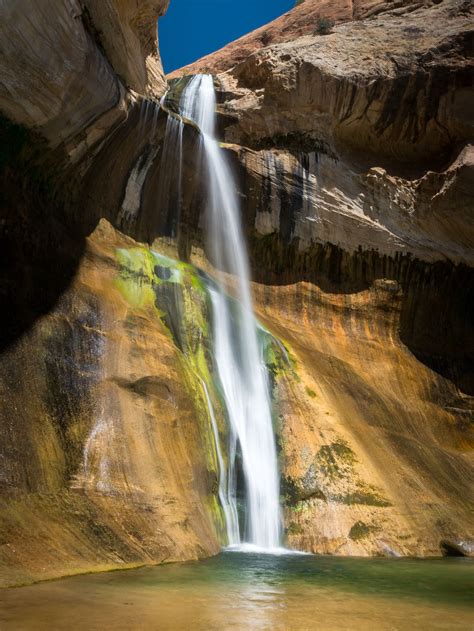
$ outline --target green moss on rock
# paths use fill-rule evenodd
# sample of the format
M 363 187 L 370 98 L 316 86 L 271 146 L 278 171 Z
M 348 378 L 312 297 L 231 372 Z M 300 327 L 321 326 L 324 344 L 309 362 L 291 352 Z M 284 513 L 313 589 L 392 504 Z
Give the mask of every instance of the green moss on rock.
M 378 531 L 379 527 L 372 525 L 367 524 L 361 521 L 357 521 L 351 528 L 349 532 L 349 538 L 355 541 L 359 541 L 367 537 L 373 533 Z
M 357 461 L 355 454 L 346 442 L 342 438 L 327 445 L 323 445 L 319 450 L 316 456 L 316 464 L 323 474 L 330 479 L 338 479 L 352 475 L 354 466 Z
M 335 495 L 331 496 L 331 499 L 336 502 L 348 505 L 353 505 L 357 504 L 364 505 L 382 507 L 388 507 L 392 505 L 387 499 L 382 496 L 380 492 L 375 486 L 358 481 L 354 490 L 345 494 Z
M 287 532 L 288 535 L 299 535 L 304 534 L 304 530 L 301 525 L 295 522 L 291 522 L 288 527 Z
M 170 258 L 146 247 L 118 249 L 116 253 L 119 270 L 116 286 L 132 307 L 153 309 L 180 353 L 178 367 L 185 387 L 192 399 L 200 425 L 206 464 L 209 475 L 210 497 L 207 508 L 224 544 L 225 530 L 222 509 L 217 499 L 218 491 L 218 463 L 215 442 L 204 384 L 209 395 L 217 423 L 222 445 L 226 444 L 227 425 L 225 407 L 219 381 L 216 377 L 212 355 L 211 305 L 208 287 L 214 283 L 193 266 Z M 293 367 L 285 346 L 263 327 L 258 326 L 258 338 L 261 345 L 264 359 L 269 369 L 272 392 L 277 378 Z M 240 316 L 240 310 L 235 300 L 228 296 L 232 317 L 237 321 Z M 279 433 L 279 416 L 273 411 L 274 430 Z M 228 457 L 223 449 L 224 460 Z

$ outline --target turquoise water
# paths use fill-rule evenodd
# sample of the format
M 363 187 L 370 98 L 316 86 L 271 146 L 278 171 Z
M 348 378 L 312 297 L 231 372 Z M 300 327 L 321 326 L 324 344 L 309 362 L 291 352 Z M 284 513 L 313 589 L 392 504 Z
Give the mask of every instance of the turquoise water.
M 474 562 L 469 559 L 364 559 L 291 555 L 277 556 L 228 552 L 204 561 L 145 568 L 134 570 L 74 577 L 0 592 L 0 629 L 7 629 L 189 629 L 407 629 L 474 629 Z

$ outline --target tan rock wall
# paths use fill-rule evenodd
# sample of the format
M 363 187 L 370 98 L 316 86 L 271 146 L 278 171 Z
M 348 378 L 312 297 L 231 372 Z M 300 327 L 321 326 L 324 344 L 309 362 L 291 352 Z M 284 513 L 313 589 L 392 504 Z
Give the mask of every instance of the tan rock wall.
M 82 8 L 77 0 L 58 0 L 54 2 L 3 2 L 0 10 L 1 42 L 0 58 L 2 81 L 0 92 L 0 110 L 14 122 L 39 130 L 53 146 L 71 139 L 112 108 L 118 106 L 123 96 L 121 87 L 110 65 L 86 29 L 82 17 Z M 117 107 L 116 118 L 121 116 Z
M 472 398 L 461 393 L 454 384 L 419 362 L 400 339 L 401 312 L 404 296 L 399 284 L 388 281 L 378 281 L 365 291 L 335 294 L 306 282 L 274 287 L 255 285 L 259 315 L 272 332 L 285 341 L 293 363 L 295 377 L 288 371 L 277 380 L 281 429 L 280 441 L 283 479 L 282 489 L 286 499 L 285 515 L 290 544 L 319 553 L 366 555 L 370 554 L 439 555 L 441 539 L 473 541 L 468 508 L 472 502 L 473 438 L 469 420 L 472 414 Z
M 134 242 L 115 234 L 109 225 L 102 222 L 90 239 L 74 281 L 56 305 L 0 356 L 0 431 L 3 438 L 0 449 L 0 529 L 2 543 L 0 553 L 0 586 L 4 586 L 80 572 L 197 558 L 218 552 L 219 546 L 213 509 L 216 477 L 215 462 L 208 462 L 210 426 L 204 400 L 198 410 L 188 389 L 177 349 L 153 308 L 130 305 L 119 292 L 116 248 L 134 246 Z
M 39 131 L 53 148 L 64 143 L 70 158 L 75 161 L 91 153 L 93 147 L 125 119 L 130 106 L 136 99 L 127 89 L 160 97 L 166 88 L 157 46 L 156 19 L 167 7 L 166 0 L 150 0 L 144 3 L 118 1 L 81 3 L 77 0 L 56 0 L 52 2 L 3 2 L 0 11 L 1 34 L 0 63 L 2 82 L 0 89 L 0 111 L 14 122 Z
M 391 173 L 411 178 L 418 177 L 429 169 L 439 170 L 454 160 L 462 147 L 474 138 L 472 91 L 470 87 L 473 67 L 470 51 L 472 45 L 470 32 L 474 23 L 473 13 L 465 12 L 461 0 L 446 0 L 440 4 L 400 14 L 394 11 L 369 19 L 337 25 L 331 35 L 301 37 L 294 41 L 264 48 L 230 71 L 220 76 L 226 94 L 223 112 L 231 118 L 225 134 L 228 141 L 249 146 L 289 146 L 294 135 L 294 146 L 305 142 L 328 147 L 331 152 L 361 170 L 380 165 Z

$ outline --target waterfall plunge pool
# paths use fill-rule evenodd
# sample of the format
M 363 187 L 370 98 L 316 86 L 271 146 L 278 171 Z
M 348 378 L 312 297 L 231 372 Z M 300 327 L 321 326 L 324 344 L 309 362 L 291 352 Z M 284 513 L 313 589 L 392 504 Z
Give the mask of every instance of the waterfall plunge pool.
M 400 630 L 473 629 L 474 560 L 462 558 L 428 559 L 371 559 L 301 555 L 281 555 L 223 552 L 219 556 L 202 561 L 157 566 L 125 571 L 85 575 L 0 591 L 0 628 L 5 631 L 16 630 L 28 631 L 84 629 L 88 631 L 119 630 L 168 630 L 251 629 L 294 630 L 312 629 L 329 630 Z

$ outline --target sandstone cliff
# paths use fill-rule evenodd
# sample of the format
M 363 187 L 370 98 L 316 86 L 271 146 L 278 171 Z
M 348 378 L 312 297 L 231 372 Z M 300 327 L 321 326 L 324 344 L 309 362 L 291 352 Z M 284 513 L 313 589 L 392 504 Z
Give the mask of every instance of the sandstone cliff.
M 67 150 L 71 143 L 78 144 L 85 152 L 123 117 L 131 96 L 127 88 L 143 93 L 147 91 L 159 96 L 164 92 L 165 86 L 154 26 L 156 19 L 167 7 L 167 0 L 150 0 L 143 3 L 108 1 L 104 2 L 69 0 L 58 0 L 52 3 L 5 2 L 0 9 L 1 25 L 1 71 L 0 106 L 3 113 L 16 123 L 37 129 L 54 146 L 64 143 Z
M 133 179 L 145 160 L 156 159 L 150 174 L 160 187 L 160 152 L 167 117 L 156 102 L 166 88 L 156 47 L 156 18 L 166 7 L 167 2 L 84 2 L 60 0 L 46 3 L 2 2 L 0 23 L 2 83 L 0 87 L 1 183 L 1 313 L 0 460 L 1 512 L 0 585 L 8 585 L 79 572 L 165 561 L 197 558 L 218 552 L 220 512 L 216 502 L 216 464 L 204 395 L 194 384 L 180 353 L 152 303 L 138 304 L 120 291 L 118 249 L 133 245 L 98 220 L 105 216 L 128 229 L 134 211 L 139 211 L 141 188 Z M 150 197 L 149 215 L 128 231 L 153 238 L 161 226 Z
M 2 434 L 0 525 L 2 540 L 0 556 L 0 586 L 82 572 L 198 558 L 218 552 L 219 510 L 214 497 L 217 471 L 204 393 L 196 390 L 182 357 L 153 303 L 140 298 L 140 283 L 129 282 L 128 289 L 120 280 L 120 251 L 132 248 L 135 242 L 116 233 L 103 221 L 89 238 L 74 280 L 50 311 L 3 351 L 0 370 Z
M 439 555 L 445 546 L 474 540 L 469 514 L 472 490 L 473 298 L 472 17 L 469 4 L 458 0 L 436 2 L 325 2 L 308 0 L 279 20 L 192 67 L 219 72 L 219 124 L 239 180 L 259 317 L 286 348 L 287 359 L 269 350 L 289 544 L 319 553 Z M 201 381 L 208 379 L 205 301 L 192 268 L 179 269 L 180 284 L 162 282 L 160 253 L 210 269 L 203 252 L 202 187 L 194 159 L 198 131 L 186 123 L 183 134 L 183 196 L 171 191 L 168 180 L 177 163 L 164 144 L 168 113 L 157 105 L 165 85 L 156 48 L 154 21 L 168 3 L 57 0 L 47 3 L 5 2 L 1 8 L 1 244 L 0 292 L 2 296 L 0 378 L 1 583 L 5 585 L 81 571 L 203 556 L 217 552 L 222 518 L 216 500 L 216 460 Z M 314 35 L 314 24 L 324 14 L 338 22 L 330 35 Z M 167 107 L 186 82 L 174 82 Z M 152 251 L 137 242 L 155 243 Z

